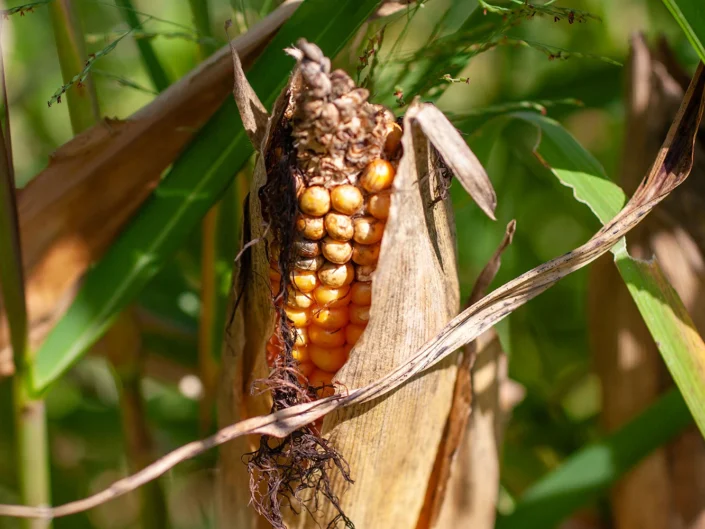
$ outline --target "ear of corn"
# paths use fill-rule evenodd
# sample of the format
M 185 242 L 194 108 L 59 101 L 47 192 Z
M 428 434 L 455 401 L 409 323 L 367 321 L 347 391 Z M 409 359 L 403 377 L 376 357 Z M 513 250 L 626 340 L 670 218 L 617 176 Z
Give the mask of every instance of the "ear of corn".
M 412 119 L 418 107 L 413 105 L 404 123 L 403 158 L 398 148 L 403 133 L 388 110 L 366 103 L 366 91 L 356 88 L 346 73 L 328 70 L 326 59 L 316 56 L 316 50 L 299 48 L 299 64 L 268 125 L 249 201 L 249 241 L 256 241 L 240 259 L 233 295 L 236 299 L 226 355 L 226 385 L 236 382 L 227 404 L 231 418 L 234 410 L 250 415 L 268 411 L 273 401 L 264 395 L 248 396 L 249 385 L 256 379 L 296 369 L 295 381 L 311 400 L 359 386 L 378 378 L 409 356 L 457 313 L 458 299 L 452 219 L 445 199 L 447 182 L 437 168 L 437 158 Z M 311 428 L 311 432 L 329 432 L 331 442 L 325 444 L 349 462 L 354 486 L 342 475 L 329 474 L 331 491 L 347 517 L 360 527 L 414 527 L 450 403 L 455 368 L 451 359 L 423 377 L 413 381 L 382 401 L 342 411 Z M 248 480 L 242 464 L 235 464 L 235 459 L 263 444 L 255 438 L 246 446 L 230 445 L 222 477 L 233 489 Z M 288 527 L 315 527 L 327 524 L 340 513 L 332 502 L 322 501 L 314 517 L 284 512 Z M 292 205 L 284 219 L 274 211 L 287 200 L 273 200 L 273 183 L 285 157 L 293 170 L 288 191 Z M 223 502 L 242 501 L 234 490 L 224 491 Z M 252 517 L 227 526 L 254 527 Z M 269 439 L 267 451 L 280 442 Z M 272 494 L 266 487 L 255 494 Z M 310 498 L 304 490 L 297 499 Z M 262 468 L 253 473 L 256 482 Z M 331 458 L 327 470 L 336 466 Z

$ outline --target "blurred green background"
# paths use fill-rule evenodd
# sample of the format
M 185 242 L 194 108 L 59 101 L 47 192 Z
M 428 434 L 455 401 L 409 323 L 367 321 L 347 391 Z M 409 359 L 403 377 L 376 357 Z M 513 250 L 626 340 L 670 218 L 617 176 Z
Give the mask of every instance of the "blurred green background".
M 484 122 L 496 106 L 525 102 L 543 102 L 549 116 L 559 120 L 603 165 L 612 179 L 618 175 L 624 116 L 622 104 L 624 69 L 630 35 L 637 30 L 652 38 L 665 34 L 682 63 L 692 70 L 697 58 L 660 0 L 561 0 L 556 6 L 575 8 L 600 18 L 573 24 L 540 16 L 512 28 L 508 34 L 533 46 L 502 45 L 471 58 L 460 76 L 470 81 L 455 83 L 439 98 L 438 105 L 456 119 L 468 115 L 464 134 Z M 510 376 L 526 388 L 526 396 L 514 411 L 504 445 L 502 510 L 511 510 L 513 498 L 578 448 L 600 436 L 598 417 L 601 406 L 598 379 L 592 372 L 586 317 L 587 269 L 573 274 L 513 315 L 499 326 L 504 347 L 510 356 Z M 514 243 L 506 253 L 496 286 L 545 261 L 582 244 L 600 224 L 556 179 L 516 159 L 501 136 L 491 149 L 477 153 L 485 163 L 498 195 L 497 223 L 486 220 L 457 184 L 452 189 L 457 221 L 462 296 L 468 296 L 475 278 L 501 238 L 505 226 L 512 219 L 518 220 Z M 149 420 L 159 455 L 199 437 L 196 367 L 196 352 L 200 283 L 200 234 L 197 229 L 175 258 L 140 295 L 138 310 L 144 325 L 145 345 L 149 353 L 147 373 L 158 374 L 143 381 Z M 47 395 L 54 505 L 94 493 L 127 472 L 119 409 L 119 391 L 105 359 L 95 354 L 79 362 Z M 38 4 L 33 11 L 2 21 L 2 41 L 10 103 L 10 116 L 18 185 L 23 186 L 47 165 L 51 152 L 73 137 L 66 103 L 46 105 L 62 82 L 48 9 Z M 188 0 L 134 0 L 145 30 L 157 33 L 151 43 L 172 82 L 199 64 L 199 51 Z M 154 98 L 133 37 L 128 35 L 112 52 L 96 61 L 93 72 L 103 117 L 124 119 Z M 179 529 L 211 527 L 214 519 L 213 488 L 216 475 L 216 450 L 172 469 L 161 481 L 166 490 L 172 526 Z M 381 80 L 415 50 L 421 50 L 442 21 L 447 34 L 457 30 L 452 23 L 471 12 L 477 3 L 463 0 L 429 0 L 420 8 L 398 17 L 386 28 L 384 52 L 402 35 L 402 43 L 377 68 Z M 109 0 L 75 0 L 90 52 L 96 53 L 128 29 L 119 8 Z M 223 22 L 233 18 L 235 32 L 245 30 L 279 3 L 266 0 L 209 0 L 213 29 L 218 48 L 227 42 Z M 137 528 L 138 506 L 135 497 L 127 496 L 83 514 L 54 521 L 57 528 Z M 18 503 L 14 469 L 10 383 L 0 381 L 0 503 Z M 360 49 L 349 45 L 336 62 L 354 73 Z M 377 100 L 393 101 L 392 89 L 380 81 L 372 93 Z M 231 263 L 225 258 L 217 263 L 225 292 Z M 570 53 L 567 59 L 550 59 L 540 45 Z M 0 517 L 0 529 L 19 527 L 17 522 Z M 232 245 L 237 245 L 236 225 L 233 221 Z M 6 9 L 22 3 L 8 1 Z

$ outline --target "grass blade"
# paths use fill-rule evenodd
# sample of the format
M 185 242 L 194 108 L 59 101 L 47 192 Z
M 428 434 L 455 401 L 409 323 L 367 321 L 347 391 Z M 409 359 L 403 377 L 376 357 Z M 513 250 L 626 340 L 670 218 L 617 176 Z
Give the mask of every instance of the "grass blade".
M 701 61 L 705 62 L 705 11 L 702 4 L 699 0 L 662 0 L 683 30 L 691 44 L 698 54 Z
M 31 385 L 34 391 L 41 392 L 75 362 L 103 333 L 122 308 L 126 306 L 159 270 L 225 190 L 233 177 L 251 155 L 252 150 L 232 100 L 228 99 L 175 164 L 169 175 L 97 266 L 87 274 L 84 284 L 67 313 L 57 325 L 38 352 L 31 376 Z M 270 106 L 286 82 L 293 62 L 282 50 L 302 36 L 318 44 L 327 55 L 335 55 L 346 43 L 377 6 L 378 0 L 354 0 L 332 3 L 325 0 L 306 0 L 283 27 L 253 67 L 248 77 L 264 104 Z
M 623 240 L 611 250 L 615 256 L 615 262 L 671 374 L 686 400 L 701 432 L 705 433 L 705 343 L 698 333 L 680 298 L 668 283 L 657 262 L 641 262 L 631 258 L 627 252 L 626 244 Z M 517 154 L 525 159 L 530 152 L 565 185 L 572 188 L 577 200 L 588 205 L 603 224 L 615 215 L 626 198 L 622 190 L 607 177 L 599 163 L 564 129 L 555 121 L 535 113 L 517 113 L 512 116 L 522 121 L 511 126 L 508 130 Z M 526 146 L 527 138 L 532 138 L 533 145 Z
M 136 43 L 138 47 L 142 61 L 154 87 L 159 93 L 169 86 L 170 81 L 157 56 L 154 50 L 150 39 L 136 39 Z M 116 5 L 119 6 L 123 16 L 131 29 L 138 30 L 142 30 L 142 25 L 135 10 L 131 0 L 116 0 Z
M 662 397 L 638 416 L 618 431 L 599 442 L 582 449 L 563 462 L 560 466 L 529 488 L 521 498 L 512 514 L 497 519 L 496 529 L 551 529 L 577 509 L 605 493 L 612 484 L 647 455 L 686 428 L 693 420 L 680 393 L 674 389 Z

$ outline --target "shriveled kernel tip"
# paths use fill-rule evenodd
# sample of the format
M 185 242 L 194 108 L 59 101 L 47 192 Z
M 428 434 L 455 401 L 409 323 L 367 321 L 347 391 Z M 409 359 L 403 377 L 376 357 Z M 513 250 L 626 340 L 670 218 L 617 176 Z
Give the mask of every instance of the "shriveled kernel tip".
M 322 239 L 326 234 L 325 226 L 323 217 L 315 217 L 304 214 L 298 214 L 296 221 L 296 229 L 303 236 L 308 239 L 316 241 Z
M 376 269 L 376 264 L 371 265 L 359 265 L 355 266 L 355 280 L 359 282 L 368 282 L 372 281 L 373 275 Z
M 349 261 L 353 254 L 353 247 L 349 242 L 337 241 L 327 236 L 321 243 L 323 256 L 330 261 L 337 264 L 343 264 Z
M 383 220 L 388 219 L 391 202 L 391 195 L 387 192 L 379 192 L 381 193 L 374 194 L 369 197 L 367 207 L 369 214 L 378 219 Z
M 341 369 L 348 359 L 348 349 L 344 346 L 330 348 L 314 345 L 309 346 L 310 360 L 316 367 L 325 371 L 333 373 Z
M 306 239 L 300 239 L 293 242 L 293 250 L 296 255 L 306 258 L 311 258 L 316 257 L 321 254 L 321 249 L 319 243 L 315 241 L 311 241 Z
M 366 325 L 369 321 L 369 314 L 370 306 L 360 306 L 352 304 L 349 307 L 349 313 L 350 323 L 357 325 Z
M 379 258 L 380 248 L 380 243 L 368 245 L 357 243 L 353 245 L 352 259 L 356 264 L 365 266 L 376 265 Z
M 354 239 L 357 243 L 364 244 L 373 244 L 381 241 L 384 233 L 385 223 L 371 216 L 357 217 L 353 222 L 354 232 Z
M 362 194 L 358 188 L 352 185 L 341 185 L 334 188 L 333 189 L 330 194 L 332 207 L 339 212 L 348 215 L 352 215 L 359 210 L 363 203 L 363 198 Z
M 369 192 L 374 193 L 390 188 L 392 185 L 395 174 L 395 171 L 391 163 L 385 160 L 379 159 L 372 162 L 366 167 L 361 176 L 359 181 L 363 188 Z
M 304 190 L 299 199 L 299 207 L 303 213 L 314 216 L 324 216 L 330 209 L 330 194 L 323 186 L 311 186 Z
M 324 257 L 320 256 L 309 258 L 297 256 L 294 261 L 294 268 L 299 270 L 314 271 L 319 270 L 325 261 Z
M 371 303 L 371 282 L 355 282 L 351 288 L 351 302 L 357 305 L 369 306 Z
M 354 279 L 354 268 L 351 263 L 337 264 L 330 262 L 326 262 L 317 273 L 321 284 L 329 287 L 338 288 L 351 283 Z
M 349 322 L 349 315 L 347 307 L 334 307 L 332 308 L 314 308 L 312 314 L 312 324 L 316 325 L 326 330 L 335 331 L 344 327 Z
M 342 346 L 345 342 L 345 333 L 339 329 L 337 330 L 332 330 L 326 329 L 315 324 L 311 324 L 309 327 L 301 330 L 308 330 L 307 335 L 308 340 L 313 344 L 326 347 L 337 347 Z

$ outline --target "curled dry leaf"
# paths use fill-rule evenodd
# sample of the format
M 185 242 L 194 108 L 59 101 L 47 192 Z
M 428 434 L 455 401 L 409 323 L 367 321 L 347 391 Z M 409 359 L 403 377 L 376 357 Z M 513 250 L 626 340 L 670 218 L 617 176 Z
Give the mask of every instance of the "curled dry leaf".
M 184 446 L 172 452 L 141 472 L 118 481 L 110 487 L 88 498 L 53 508 L 1 505 L 0 515 L 36 518 L 58 517 L 85 510 L 123 494 L 159 476 L 178 463 L 231 440 L 248 436 L 266 435 L 280 439 L 330 413 L 353 406 L 367 405 L 352 419 L 359 421 L 377 407 L 383 406 L 394 396 L 427 378 L 445 376 L 453 369 L 446 360 L 459 348 L 475 339 L 520 306 L 549 288 L 563 277 L 583 267 L 611 249 L 616 243 L 677 186 L 685 180 L 692 166 L 693 142 L 702 116 L 705 86 L 702 64 L 698 69 L 672 127 L 651 172 L 644 180 L 635 195 L 617 216 L 600 230 L 585 244 L 518 277 L 461 312 L 415 352 L 411 344 L 404 350 L 396 350 L 392 353 L 405 358 L 387 372 L 361 387 L 356 388 L 348 382 L 357 369 L 345 370 L 339 378 L 349 387 L 335 395 L 297 405 L 263 416 L 249 418 L 223 428 L 213 436 Z M 393 432 L 394 436 L 403 437 L 428 424 L 415 422 L 406 430 Z M 326 419 L 325 425 L 334 430 L 342 424 L 338 413 Z M 263 345 L 265 338 L 258 344 L 247 344 L 247 336 L 240 334 L 248 353 Z M 404 130 L 407 146 L 412 144 L 413 126 Z M 410 336 L 409 343 L 419 337 L 414 329 L 399 329 Z M 395 294 L 401 298 L 410 289 L 408 283 Z M 434 456 L 434 451 L 426 469 L 426 479 Z M 242 330 L 242 322 L 232 329 L 237 332 Z M 424 409 L 427 395 L 420 395 Z M 421 186 L 416 186 L 416 193 L 419 197 Z M 252 254 L 261 245 L 254 245 Z M 396 317 L 388 313 L 383 318 Z M 371 436 L 376 432 L 368 431 L 366 435 Z M 403 191 L 414 191 L 404 186 Z M 451 391 L 446 388 L 449 400 Z M 242 293 L 235 291 L 236 298 Z
M 68 306 L 75 291 L 76 284 L 89 265 L 99 258 L 157 184 L 163 172 L 223 102 L 232 88 L 232 66 L 229 47 L 225 46 L 195 69 L 125 121 L 107 119 L 74 138 L 54 153 L 47 168 L 40 173 L 18 195 L 18 205 L 32 342 L 36 345 Z M 251 64 L 272 35 L 302 2 L 295 0 L 286 3 L 232 43 L 247 66 Z M 0 359 L 5 357 L 8 346 L 7 335 L 0 328 Z

